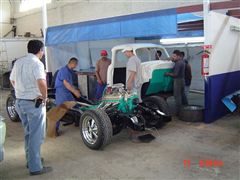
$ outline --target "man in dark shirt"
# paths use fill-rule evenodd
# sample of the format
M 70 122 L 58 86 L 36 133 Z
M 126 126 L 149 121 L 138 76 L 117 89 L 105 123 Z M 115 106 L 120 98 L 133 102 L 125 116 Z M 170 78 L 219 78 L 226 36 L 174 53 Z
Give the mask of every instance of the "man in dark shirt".
M 185 95 L 187 99 L 188 97 L 188 96 L 190 88 L 192 77 L 191 67 L 187 59 L 184 59 L 185 55 L 185 54 L 182 50 L 181 55 L 182 53 L 182 58 L 185 64 L 185 78 L 184 76 L 185 80 Z
M 181 56 L 181 52 L 178 50 L 174 50 L 174 51 L 171 58 L 174 63 L 175 63 L 172 74 L 168 72 L 164 74 L 167 76 L 170 76 L 174 78 L 174 87 L 173 91 L 176 105 L 176 115 L 179 115 L 179 112 L 182 105 L 186 105 L 188 104 L 184 91 L 185 81 L 184 83 L 185 69 L 185 64 L 182 59 Z

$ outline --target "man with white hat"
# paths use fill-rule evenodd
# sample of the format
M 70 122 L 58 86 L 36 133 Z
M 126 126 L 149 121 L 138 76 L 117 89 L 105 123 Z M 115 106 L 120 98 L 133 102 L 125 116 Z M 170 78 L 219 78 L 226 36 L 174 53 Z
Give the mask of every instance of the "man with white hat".
M 137 93 L 139 97 L 140 101 L 141 99 L 141 87 L 142 83 L 141 78 L 141 60 L 134 54 L 133 49 L 132 47 L 127 47 L 121 51 L 125 54 L 124 55 L 128 58 L 128 60 L 126 68 L 126 85 L 127 91 L 131 92 L 132 93 Z

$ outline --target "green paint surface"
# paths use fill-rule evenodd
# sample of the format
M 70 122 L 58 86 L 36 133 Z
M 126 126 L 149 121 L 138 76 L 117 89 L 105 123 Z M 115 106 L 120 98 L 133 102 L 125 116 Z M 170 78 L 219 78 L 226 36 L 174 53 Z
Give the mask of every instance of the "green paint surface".
M 149 95 L 161 92 L 165 92 L 172 91 L 173 89 L 173 78 L 168 76 L 163 75 L 167 72 L 172 72 L 172 69 L 157 69 L 152 72 L 152 79 L 151 77 L 150 82 L 148 88 L 146 92 L 146 95 Z

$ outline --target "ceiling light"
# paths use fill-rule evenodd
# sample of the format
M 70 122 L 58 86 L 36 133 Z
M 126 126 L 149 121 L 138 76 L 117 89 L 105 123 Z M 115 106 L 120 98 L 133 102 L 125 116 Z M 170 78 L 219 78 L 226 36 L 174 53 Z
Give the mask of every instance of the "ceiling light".
M 163 44 L 170 44 L 168 45 L 173 44 L 181 44 L 196 43 L 203 43 L 204 41 L 204 37 L 192 37 L 188 38 L 180 38 L 164 39 L 160 39 L 160 43 Z

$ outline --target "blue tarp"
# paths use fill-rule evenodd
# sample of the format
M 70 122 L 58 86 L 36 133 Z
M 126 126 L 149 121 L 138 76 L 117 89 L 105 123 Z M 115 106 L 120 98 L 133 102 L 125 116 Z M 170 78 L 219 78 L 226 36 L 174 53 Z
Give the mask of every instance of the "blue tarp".
M 201 16 L 195 15 L 191 13 L 184 13 L 182 14 L 178 14 L 177 17 L 177 23 L 183 23 L 196 21 L 203 20 L 203 17 Z
M 52 46 L 62 44 L 79 42 L 84 41 L 104 40 L 108 39 L 129 38 L 156 36 L 173 35 L 177 34 L 177 18 L 176 9 L 170 9 L 164 10 L 154 11 L 136 14 L 116 17 L 103 19 L 84 22 L 52 27 L 47 28 L 46 41 L 46 46 Z

